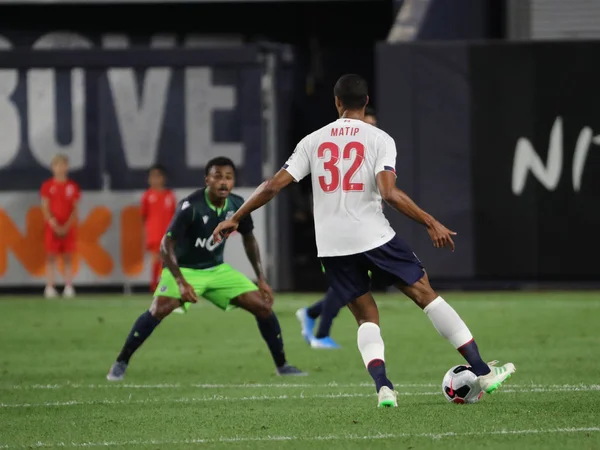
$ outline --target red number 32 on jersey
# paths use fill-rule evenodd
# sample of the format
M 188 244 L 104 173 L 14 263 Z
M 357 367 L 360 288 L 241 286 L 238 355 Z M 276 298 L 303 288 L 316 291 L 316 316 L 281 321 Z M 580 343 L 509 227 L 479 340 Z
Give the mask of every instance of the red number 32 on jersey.
M 341 155 L 344 160 L 354 159 L 347 172 L 342 174 L 338 165 L 340 161 L 340 150 L 339 146 L 332 142 L 325 142 L 320 145 L 318 149 L 318 158 L 324 160 L 323 166 L 330 174 L 330 180 L 328 183 L 327 177 L 322 175 L 318 178 L 320 186 L 324 192 L 329 193 L 334 192 L 339 188 L 341 179 L 342 188 L 344 192 L 359 191 L 364 191 L 364 183 L 352 182 L 352 178 L 364 162 L 365 147 L 362 143 L 353 141 L 345 145 Z

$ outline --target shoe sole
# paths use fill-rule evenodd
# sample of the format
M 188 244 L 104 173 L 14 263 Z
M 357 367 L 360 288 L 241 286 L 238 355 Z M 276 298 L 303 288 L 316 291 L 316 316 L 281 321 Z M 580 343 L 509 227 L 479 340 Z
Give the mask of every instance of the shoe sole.
M 492 394 L 496 392 L 502 385 L 503 383 L 511 378 L 512 374 L 508 374 L 506 378 L 503 380 L 492 385 L 487 389 L 484 391 L 488 394 Z
M 397 407 L 397 404 L 393 401 L 395 400 L 384 400 L 379 403 L 378 407 L 382 408 Z
M 313 346 L 311 343 L 311 347 L 312 349 L 323 350 L 336 350 L 342 348 L 339 346 Z
M 106 378 L 109 381 L 115 382 L 116 381 L 121 381 L 125 378 L 124 377 L 116 378 L 118 377 L 113 377 L 109 375 L 107 375 Z
M 277 376 L 286 377 L 304 377 L 308 376 L 308 373 L 303 373 L 305 372 L 299 373 L 290 373 L 282 374 L 278 372 L 277 371 Z

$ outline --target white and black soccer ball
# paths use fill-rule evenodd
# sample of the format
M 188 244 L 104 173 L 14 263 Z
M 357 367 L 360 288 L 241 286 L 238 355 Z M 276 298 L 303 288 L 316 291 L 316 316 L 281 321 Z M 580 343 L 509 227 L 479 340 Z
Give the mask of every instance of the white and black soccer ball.
M 471 367 L 464 365 L 457 365 L 448 370 L 443 379 L 442 386 L 442 390 L 445 397 L 449 402 L 460 404 L 470 404 L 478 402 L 482 396 L 483 392 L 480 387 L 477 375 L 471 369 Z

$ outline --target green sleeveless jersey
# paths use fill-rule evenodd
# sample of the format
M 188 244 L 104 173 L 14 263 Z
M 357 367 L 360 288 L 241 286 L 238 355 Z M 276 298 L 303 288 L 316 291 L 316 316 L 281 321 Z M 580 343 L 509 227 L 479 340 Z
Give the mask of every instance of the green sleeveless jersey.
M 179 267 L 198 269 L 206 269 L 222 264 L 226 239 L 219 243 L 215 243 L 211 234 L 219 223 L 232 217 L 245 201 L 242 197 L 230 193 L 223 207 L 218 208 L 211 204 L 205 189 L 199 189 L 181 201 L 178 205 L 174 216 L 167 230 L 167 235 L 176 241 L 175 250 Z M 253 221 L 249 214 L 239 224 L 238 230 L 242 235 L 251 233 L 253 229 Z

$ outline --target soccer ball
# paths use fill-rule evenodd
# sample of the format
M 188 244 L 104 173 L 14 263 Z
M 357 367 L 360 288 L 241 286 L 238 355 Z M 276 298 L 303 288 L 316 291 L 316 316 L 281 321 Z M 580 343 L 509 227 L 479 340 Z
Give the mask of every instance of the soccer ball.
M 482 396 L 483 392 L 480 387 L 476 374 L 471 369 L 471 367 L 464 365 L 457 365 L 448 370 L 443 379 L 442 386 L 442 390 L 444 395 L 449 402 L 460 404 L 470 404 L 478 402 Z

